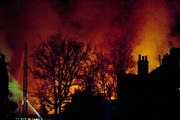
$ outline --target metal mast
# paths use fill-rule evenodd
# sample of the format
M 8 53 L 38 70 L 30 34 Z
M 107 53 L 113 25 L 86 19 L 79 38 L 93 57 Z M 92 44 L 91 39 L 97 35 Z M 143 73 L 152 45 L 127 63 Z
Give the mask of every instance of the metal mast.
M 24 48 L 24 69 L 23 84 L 23 109 L 22 107 L 23 112 L 22 110 L 23 114 L 22 112 L 23 118 L 24 116 L 27 120 L 28 116 L 28 102 L 27 104 L 28 100 L 28 94 L 27 96 L 28 90 L 28 61 L 27 57 L 28 57 L 27 43 L 25 43 Z

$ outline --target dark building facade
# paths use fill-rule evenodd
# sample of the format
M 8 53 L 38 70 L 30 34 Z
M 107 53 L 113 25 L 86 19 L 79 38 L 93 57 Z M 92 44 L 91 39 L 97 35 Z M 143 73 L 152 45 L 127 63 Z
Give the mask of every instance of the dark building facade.
M 0 119 L 3 120 L 13 120 L 15 119 L 14 114 L 14 113 L 18 106 L 17 103 L 9 100 L 8 97 L 10 95 L 9 93 L 8 86 L 9 80 L 8 73 L 6 65 L 7 65 L 5 61 L 5 55 L 1 54 L 0 55 Z
M 162 63 L 158 68 L 154 70 L 150 73 L 148 73 L 148 63 L 149 63 L 146 56 L 143 56 L 139 55 L 139 59 L 137 63 L 138 65 L 138 75 L 130 74 L 120 75 L 118 78 L 118 90 L 119 112 L 122 120 L 128 120 L 132 119 L 145 120 L 168 119 L 175 120 L 180 118 L 179 113 L 180 115 L 180 48 L 171 48 L 169 54 L 164 55 L 163 60 L 162 58 Z
M 117 85 L 117 100 L 104 100 L 101 96 L 91 94 L 91 83 L 92 81 L 90 77 L 87 78 L 88 83 L 87 90 L 77 93 L 72 96 L 72 101 L 67 107 L 67 111 L 64 112 L 64 120 L 72 120 L 76 119 L 81 120 L 124 120 L 163 120 L 167 119 L 172 120 L 180 120 L 180 48 L 171 48 L 169 54 L 164 55 L 160 66 L 151 72 L 149 74 L 148 69 L 149 62 L 147 56 L 143 56 L 139 55 L 138 63 L 138 74 L 119 74 L 117 77 L 118 80 Z
M 9 94 L 8 87 L 8 83 L 9 77 L 8 79 L 8 74 L 5 61 L 5 55 L 1 54 L 0 55 L 0 118 L 4 120 L 7 114 L 7 110 L 8 98 L 8 92 Z

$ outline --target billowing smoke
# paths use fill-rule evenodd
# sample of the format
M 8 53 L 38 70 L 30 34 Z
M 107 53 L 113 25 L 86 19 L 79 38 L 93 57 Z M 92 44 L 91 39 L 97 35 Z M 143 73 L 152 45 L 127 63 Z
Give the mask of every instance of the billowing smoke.
M 167 52 L 169 52 L 170 47 L 180 47 L 180 42 L 178 34 L 178 19 L 176 19 L 176 15 L 175 11 L 179 11 L 173 8 L 174 1 L 169 2 L 164 0 L 158 0 L 154 1 L 144 0 L 144 1 L 138 4 L 138 8 L 136 8 L 134 14 L 135 14 L 135 18 L 137 18 L 141 23 L 137 28 L 136 36 L 134 37 L 134 41 L 136 41 L 134 45 L 134 49 L 132 53 L 132 54 L 137 62 L 137 55 L 140 54 L 147 55 L 150 63 L 150 71 L 151 71 L 157 67 L 158 67 L 160 63 L 159 64 L 158 55 L 164 56 L 163 55 Z
M 138 4 L 138 8 L 134 11 L 135 17 L 142 23 L 138 26 L 137 27 L 137 33 L 136 31 L 137 36 L 134 37 L 135 42 L 133 51 L 132 55 L 133 55 L 136 61 L 137 61 L 137 57 L 139 53 L 140 54 L 147 55 L 149 60 L 150 71 L 158 67 L 159 63 L 158 58 L 159 54 L 162 55 L 169 51 L 170 47 L 171 47 L 169 44 L 169 39 L 172 39 L 170 35 L 173 20 L 172 19 L 172 15 L 170 9 L 164 0 L 160 0 L 152 1 L 145 0 L 145 1 Z
M 120 38 L 128 40 L 131 45 L 129 45 L 132 49 L 132 54 L 136 60 L 138 54 L 147 55 L 150 62 L 150 68 L 151 70 L 158 66 L 158 54 L 164 55 L 168 51 L 170 47 L 180 47 L 179 37 L 180 39 L 180 1 L 174 0 L 112 0 L 114 1 L 106 0 L 23 0 L 5 0 L 0 3 L 0 52 L 3 52 L 8 58 L 10 68 L 10 72 L 17 78 L 19 72 L 24 43 L 27 42 L 29 46 L 29 51 L 41 41 L 45 39 L 50 35 L 57 32 L 62 32 L 68 35 L 74 35 L 84 42 L 91 42 L 94 46 L 99 47 L 107 48 L 109 42 L 106 37 L 113 34 L 121 36 Z
M 7 63 L 11 62 L 12 57 L 13 53 L 12 50 L 8 44 L 5 38 L 4 37 L 4 33 L 2 32 L 0 32 L 0 36 L 1 34 L 0 39 L 0 53 L 2 53 L 6 55 L 6 62 L 9 62 Z
M 20 100 L 22 100 L 22 95 L 23 95 L 21 86 L 20 85 L 17 81 L 13 76 L 12 77 L 10 73 L 9 75 L 9 83 L 8 87 L 10 95 L 9 94 L 9 99 L 13 101 L 18 102 Z

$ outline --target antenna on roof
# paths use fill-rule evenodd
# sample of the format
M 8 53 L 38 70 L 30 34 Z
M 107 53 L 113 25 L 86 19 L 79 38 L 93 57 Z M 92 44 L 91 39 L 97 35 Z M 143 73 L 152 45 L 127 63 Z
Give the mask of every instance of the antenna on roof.
M 159 53 L 159 64 L 162 65 L 161 56 Z

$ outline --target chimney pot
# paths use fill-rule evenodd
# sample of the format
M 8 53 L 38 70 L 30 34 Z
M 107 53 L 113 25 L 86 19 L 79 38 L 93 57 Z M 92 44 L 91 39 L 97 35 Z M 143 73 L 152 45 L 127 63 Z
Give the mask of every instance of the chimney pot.
M 139 53 L 139 60 L 141 60 L 141 55 Z
M 147 56 L 145 56 L 145 60 L 147 61 Z
M 142 56 L 142 60 L 144 60 L 144 56 Z

